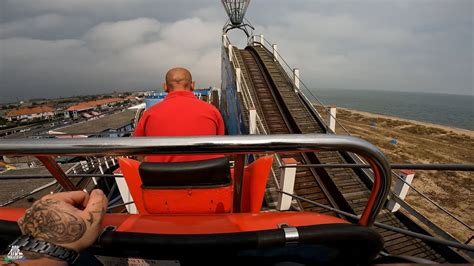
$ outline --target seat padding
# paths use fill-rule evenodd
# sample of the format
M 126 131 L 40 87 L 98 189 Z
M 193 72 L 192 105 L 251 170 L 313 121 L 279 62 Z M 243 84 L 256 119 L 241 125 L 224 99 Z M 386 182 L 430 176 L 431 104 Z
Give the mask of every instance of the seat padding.
M 144 188 L 194 188 L 217 187 L 229 185 L 231 183 L 230 166 L 228 159 L 226 157 L 213 159 L 196 161 L 184 162 L 161 163 L 155 162 L 145 162 L 140 165 L 139 171 L 142 182 Z

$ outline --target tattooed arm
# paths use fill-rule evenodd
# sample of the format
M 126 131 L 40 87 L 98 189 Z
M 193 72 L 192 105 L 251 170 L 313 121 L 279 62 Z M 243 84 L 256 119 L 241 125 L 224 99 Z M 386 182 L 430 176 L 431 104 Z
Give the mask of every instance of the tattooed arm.
M 39 240 L 47 241 L 56 245 L 77 251 L 87 248 L 95 241 L 99 234 L 101 222 L 106 210 L 107 204 L 107 200 L 102 191 L 96 189 L 89 195 L 82 191 L 67 192 L 54 194 L 45 196 L 33 204 L 25 213 L 18 223 L 23 234 L 30 235 Z M 58 265 L 65 264 L 65 262 L 42 254 L 30 252 L 23 252 L 27 260 L 14 261 L 20 265 L 34 265 L 53 264 Z

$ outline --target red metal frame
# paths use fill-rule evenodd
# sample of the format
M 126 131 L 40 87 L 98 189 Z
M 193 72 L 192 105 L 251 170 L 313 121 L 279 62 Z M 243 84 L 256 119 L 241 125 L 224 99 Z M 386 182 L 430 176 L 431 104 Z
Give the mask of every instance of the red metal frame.
M 378 193 L 380 193 L 381 187 L 381 174 L 376 164 L 372 159 L 366 158 L 369 164 L 371 165 L 374 172 L 374 181 L 368 201 L 364 210 L 358 222 L 358 224 L 365 226 L 369 226 L 369 219 L 371 211 L 374 207 Z
M 194 214 L 184 215 L 180 214 L 172 215 L 168 214 L 162 215 L 118 214 L 106 214 L 102 222 L 102 229 L 110 226 L 114 226 L 118 232 L 130 232 L 156 234 L 203 234 L 226 233 L 256 231 L 261 230 L 277 229 L 280 224 L 284 223 L 290 226 L 306 226 L 324 224 L 347 224 L 348 222 L 336 217 L 321 214 L 314 212 L 267 212 L 258 214 L 252 213 L 214 214 Z M 25 213 L 25 209 L 21 208 L 3 208 L 0 214 L 0 220 L 11 221 L 16 221 Z
M 79 189 L 74 185 L 54 159 L 54 157 L 50 156 L 36 156 L 37 159 L 41 161 L 41 162 L 58 182 L 66 191 L 74 191 Z

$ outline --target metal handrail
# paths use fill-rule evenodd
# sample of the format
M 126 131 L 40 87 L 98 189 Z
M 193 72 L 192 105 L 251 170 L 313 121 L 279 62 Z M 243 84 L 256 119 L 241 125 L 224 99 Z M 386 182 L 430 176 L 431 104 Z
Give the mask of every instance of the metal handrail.
M 5 180 L 10 180 L 31 179 L 50 179 L 54 178 L 54 176 L 49 174 L 33 175 L 30 174 L 26 175 L 11 175 L 4 174 L 0 175 L 0 181 Z M 90 178 L 94 177 L 109 178 L 121 178 L 125 177 L 121 174 L 68 174 L 67 177 L 70 178 Z
M 462 249 L 469 251 L 474 251 L 474 246 L 472 246 L 450 240 L 442 239 L 423 234 L 396 227 L 375 221 L 374 225 L 383 229 L 392 231 L 396 232 L 426 241 L 428 241 L 457 248 Z M 297 199 L 314 205 L 334 212 L 345 216 L 350 218 L 355 219 L 359 218 L 359 216 L 339 210 L 334 208 L 314 201 L 300 196 L 282 191 L 277 191 L 277 192 L 293 197 Z
M 474 171 L 474 164 L 410 164 L 390 164 L 392 169 L 411 169 L 426 170 L 449 171 Z M 280 168 L 347 168 L 354 169 L 371 168 L 371 165 L 361 164 L 298 164 L 300 165 L 283 166 Z M 399 176 L 397 175 L 400 181 L 407 185 L 410 188 L 422 197 L 438 208 L 447 215 L 461 224 L 473 232 L 474 230 L 472 227 L 458 217 L 447 210 L 431 199 L 423 193 L 415 188 L 415 187 Z
M 391 169 L 400 169 L 421 170 L 426 170 L 449 171 L 474 171 L 474 164 L 410 164 L 407 163 L 403 164 L 390 164 Z M 355 168 L 353 169 L 362 168 L 371 168 L 371 166 L 366 164 L 299 164 L 292 166 L 283 166 L 283 168 Z
M 355 137 L 320 134 L 306 134 L 302 135 L 267 135 L 231 136 L 167 137 L 106 138 L 96 139 L 49 139 L 32 141 L 28 139 L 0 140 L 0 155 L 26 155 L 43 156 L 72 155 L 79 156 L 83 155 L 94 156 L 141 155 L 186 154 L 238 154 L 261 153 L 299 152 L 312 152 L 318 150 L 344 150 L 360 154 L 372 165 L 375 175 L 374 185 L 367 205 L 359 221 L 363 225 L 372 225 L 377 215 L 386 201 L 391 185 L 390 167 L 384 154 L 375 146 L 364 140 Z

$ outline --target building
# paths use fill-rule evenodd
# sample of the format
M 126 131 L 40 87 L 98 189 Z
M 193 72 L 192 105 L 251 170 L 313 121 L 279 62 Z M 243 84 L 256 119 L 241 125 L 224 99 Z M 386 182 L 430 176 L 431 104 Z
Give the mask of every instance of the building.
M 79 115 L 87 118 L 93 116 L 88 113 L 97 110 L 106 110 L 115 105 L 123 102 L 127 100 L 123 98 L 108 98 L 104 99 L 82 102 L 71 106 L 64 111 L 65 118 L 70 118 L 77 119 Z
M 40 105 L 42 106 L 24 107 L 13 109 L 4 114 L 4 118 L 11 122 L 14 121 L 20 121 L 38 119 L 48 119 L 53 117 L 55 113 L 53 108 L 49 106 L 45 105 Z
M 152 106 L 160 102 L 166 97 L 168 93 L 164 92 L 149 92 L 145 97 L 146 109 L 148 109 Z M 201 89 L 197 89 L 193 90 L 194 95 L 199 99 L 204 101 L 206 102 L 210 102 L 211 94 L 211 87 L 207 88 Z
M 121 137 L 130 135 L 134 128 L 133 125 L 134 120 L 137 110 L 127 110 L 129 109 L 123 111 L 96 119 L 82 122 L 61 128 L 59 128 L 49 132 L 50 135 L 53 135 L 58 138 L 66 138 L 89 137 Z

